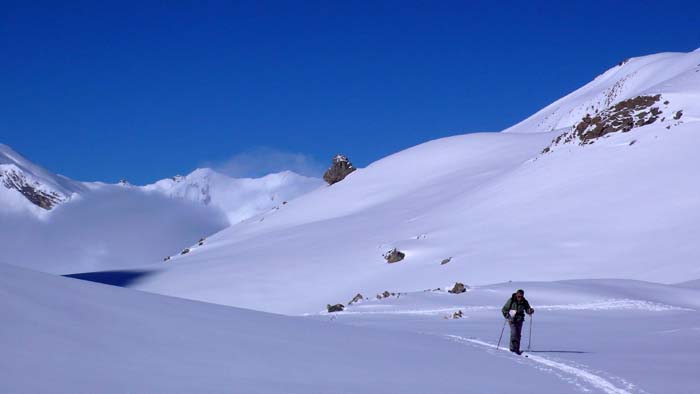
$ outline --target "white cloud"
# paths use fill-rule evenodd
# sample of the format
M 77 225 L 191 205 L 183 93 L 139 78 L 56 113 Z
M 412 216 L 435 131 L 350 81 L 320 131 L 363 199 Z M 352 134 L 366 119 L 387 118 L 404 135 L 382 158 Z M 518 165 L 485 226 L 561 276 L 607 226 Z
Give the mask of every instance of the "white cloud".
M 225 228 L 228 224 L 223 213 L 215 209 L 136 190 L 119 190 L 122 188 L 110 188 L 103 191 L 97 191 L 55 208 L 46 220 L 38 220 L 32 215 L 0 212 L 0 238 L 4 242 L 0 262 L 61 274 L 133 267 L 153 263 L 159 263 L 166 255 L 172 255 L 193 244 L 199 239 Z
M 207 163 L 204 166 L 213 168 L 218 171 L 234 177 L 258 177 L 287 170 L 303 175 L 309 176 L 320 177 L 325 169 L 326 166 L 311 156 L 301 153 L 288 152 L 267 147 L 259 147 L 236 154 L 223 162 Z

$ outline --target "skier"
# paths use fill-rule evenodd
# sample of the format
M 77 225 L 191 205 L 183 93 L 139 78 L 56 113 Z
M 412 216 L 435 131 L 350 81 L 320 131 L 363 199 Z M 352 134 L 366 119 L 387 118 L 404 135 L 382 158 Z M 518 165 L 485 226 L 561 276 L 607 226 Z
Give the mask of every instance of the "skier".
M 519 289 L 508 299 L 502 309 L 503 316 L 508 320 L 511 332 L 510 339 L 510 351 L 519 355 L 521 354 L 520 345 L 522 328 L 525 317 L 525 313 L 532 315 L 534 310 L 524 296 L 524 290 Z

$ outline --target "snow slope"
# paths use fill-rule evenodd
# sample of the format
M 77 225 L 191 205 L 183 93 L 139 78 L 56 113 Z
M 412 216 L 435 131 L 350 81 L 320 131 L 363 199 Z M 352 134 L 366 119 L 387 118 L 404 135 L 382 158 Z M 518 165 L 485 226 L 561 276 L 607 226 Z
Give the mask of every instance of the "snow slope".
M 511 393 L 514 378 L 524 392 L 561 393 L 572 387 L 556 376 L 504 358 L 495 358 L 476 348 L 463 347 L 440 337 L 348 326 L 281 316 L 166 297 L 34 272 L 0 264 L 0 311 L 4 318 L 0 330 L 0 392 L 132 393 L 177 392 L 306 393 L 418 393 L 465 390 L 495 393 Z M 509 379 L 502 379 L 503 371 L 508 371 Z
M 449 338 L 467 348 L 478 349 L 496 358 L 506 358 L 515 363 L 549 371 L 573 386 L 564 392 L 582 391 L 618 394 L 633 393 L 695 393 L 700 382 L 696 369 L 697 354 L 700 349 L 700 290 L 629 280 L 575 280 L 558 282 L 514 282 L 473 288 L 465 293 L 454 295 L 445 291 L 411 292 L 380 299 L 372 297 L 354 304 L 341 313 L 312 315 L 313 319 L 328 320 L 331 316 L 335 323 L 422 333 Z M 528 300 L 535 309 L 530 340 L 530 320 L 525 321 L 521 348 L 525 350 L 530 342 L 532 351 L 527 359 L 512 357 L 507 352 L 507 330 L 499 352 L 495 350 L 503 321 L 499 309 L 517 288 L 525 289 Z M 447 319 L 460 309 L 464 316 L 460 319 Z
M 700 69 L 700 52 L 694 51 L 687 53 L 663 53 L 627 59 L 597 77 L 592 81 L 579 89 L 549 105 L 525 120 L 503 131 L 517 133 L 547 132 L 564 129 L 572 126 L 587 114 L 594 114 L 619 102 L 636 96 L 663 93 L 675 110 L 684 109 L 691 118 L 700 119 L 700 107 L 696 104 L 700 99 L 700 80 L 697 74 Z
M 530 119 L 504 133 L 471 134 L 432 141 L 385 158 L 355 172 L 337 185 L 311 192 L 276 210 L 233 226 L 209 238 L 206 245 L 165 265 L 133 286 L 143 290 L 230 305 L 294 314 L 318 311 L 328 303 L 347 301 L 356 293 L 373 294 L 387 289 L 420 290 L 460 281 L 477 285 L 507 280 L 549 280 L 610 277 L 660 281 L 670 283 L 700 277 L 696 262 L 700 252 L 700 203 L 696 170 L 700 165 L 696 147 L 700 145 L 700 99 L 700 51 L 687 54 L 661 54 L 631 60 L 559 102 L 554 131 L 544 132 Z M 541 153 L 556 137 L 571 130 L 573 119 L 582 114 L 571 112 L 616 84 L 622 86 L 610 104 L 635 94 L 658 93 L 663 119 L 595 139 L 593 144 L 567 143 L 548 153 Z M 381 255 L 394 247 L 406 253 L 406 260 L 387 265 Z

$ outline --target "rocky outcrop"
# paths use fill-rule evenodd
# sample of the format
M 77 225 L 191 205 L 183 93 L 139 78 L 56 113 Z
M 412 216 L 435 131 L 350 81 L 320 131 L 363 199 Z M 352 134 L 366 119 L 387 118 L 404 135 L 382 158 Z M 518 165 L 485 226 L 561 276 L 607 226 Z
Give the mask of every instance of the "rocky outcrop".
M 329 313 L 342 312 L 345 308 L 346 307 L 342 304 L 337 304 L 333 305 L 329 304 L 327 306 L 327 312 Z
M 463 318 L 464 315 L 462 311 L 461 310 L 457 310 L 459 311 L 453 313 L 450 315 L 445 318 L 447 319 L 459 319 Z
M 393 248 L 393 249 L 385 253 L 383 256 L 388 263 L 390 264 L 395 263 L 401 261 L 405 258 L 405 253 L 404 253 L 400 251 L 395 248 Z
M 618 103 L 608 109 L 593 117 L 589 115 L 585 117 L 575 126 L 574 131 L 575 136 L 579 138 L 582 144 L 592 143 L 596 139 L 610 133 L 621 132 L 627 132 L 636 127 L 640 127 L 654 123 L 662 112 L 659 108 L 654 106 L 660 99 L 662 95 L 658 94 L 654 96 L 638 96 Z
M 450 261 L 451 263 L 452 257 L 448 257 L 450 258 L 443 259 L 441 262 L 441 265 L 444 265 L 449 263 Z
M 544 149 L 541 153 L 548 153 L 556 146 L 569 143 L 576 143 L 580 145 L 594 144 L 600 138 L 612 133 L 626 133 L 634 129 L 655 123 L 660 119 L 663 112 L 659 105 L 661 94 L 650 96 L 639 96 L 622 101 L 594 115 L 587 114 L 571 130 L 556 137 L 549 146 Z M 663 106 L 669 105 L 669 101 L 664 101 Z
M 188 248 L 186 248 L 179 254 L 183 255 L 188 254 L 190 251 L 190 249 Z
M 346 156 L 339 154 L 333 158 L 331 167 L 324 173 L 323 178 L 329 185 L 332 185 L 343 180 L 349 174 L 356 170 Z
M 456 282 L 453 287 L 452 289 L 448 290 L 448 292 L 454 294 L 458 294 L 466 292 L 467 288 L 468 287 L 463 284 L 464 283 Z
M 387 291 L 383 291 L 385 292 L 376 295 L 376 298 L 380 300 L 386 298 L 393 296 L 396 296 L 396 293 L 391 292 Z
M 50 210 L 57 205 L 68 198 L 54 191 L 46 190 L 38 182 L 30 182 L 22 171 L 14 169 L 0 171 L 0 183 L 8 189 L 13 189 L 17 191 L 33 204 L 45 210 Z
M 365 298 L 361 295 L 363 294 L 357 293 L 353 298 L 348 304 L 349 305 L 350 305 L 357 302 L 361 301 Z

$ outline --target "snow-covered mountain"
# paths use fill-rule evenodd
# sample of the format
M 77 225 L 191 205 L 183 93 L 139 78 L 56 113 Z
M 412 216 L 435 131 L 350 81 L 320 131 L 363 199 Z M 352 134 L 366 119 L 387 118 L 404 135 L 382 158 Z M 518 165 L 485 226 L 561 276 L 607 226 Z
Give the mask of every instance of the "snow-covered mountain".
M 99 182 L 79 182 L 53 173 L 33 163 L 5 145 L 0 145 L 0 236 L 3 240 L 3 252 L 0 260 L 27 267 L 58 273 L 65 273 L 122 268 L 162 261 L 164 257 L 178 253 L 198 240 L 231 224 L 261 213 L 276 209 L 297 196 L 321 186 L 324 181 L 288 172 L 278 173 L 255 179 L 235 179 L 210 169 L 199 169 L 186 176 L 163 180 L 144 186 L 133 186 L 124 181 L 117 184 L 107 184 Z
M 57 205 L 68 201 L 86 190 L 84 185 L 59 175 L 54 174 L 43 168 L 31 162 L 5 144 L 0 144 L 0 194 L 0 210 L 29 211 L 39 215 L 44 211 L 53 209 Z
M 697 103 L 700 97 L 700 79 L 697 74 L 700 67 L 700 49 L 687 53 L 663 53 L 627 59 L 600 75 L 584 86 L 549 105 L 525 120 L 503 131 L 505 132 L 520 133 L 534 133 L 565 130 L 579 123 L 587 115 L 594 116 L 599 113 L 612 108 L 617 104 L 636 97 L 663 95 L 653 107 L 663 107 L 663 114 L 658 118 L 665 118 L 664 126 L 673 125 L 673 120 L 680 120 L 683 115 L 697 119 L 700 107 Z M 680 110 L 679 119 L 673 119 Z
M 700 133 L 700 51 L 688 53 L 668 53 L 630 59 L 505 132 L 472 134 L 432 141 L 398 153 L 356 171 L 338 184 L 311 192 L 274 211 L 250 219 L 226 229 L 208 239 L 205 245 L 160 267 L 134 286 L 140 289 L 218 303 L 286 313 L 314 312 L 328 303 L 345 301 L 357 293 L 374 294 L 387 289 L 409 291 L 445 286 L 457 281 L 480 284 L 512 280 L 548 280 L 611 277 L 676 282 L 700 277 L 697 259 L 700 255 L 700 190 L 698 184 Z M 389 265 L 382 255 L 395 248 L 406 256 L 403 260 Z
M 287 203 L 287 201 L 323 185 L 323 181 L 319 179 L 303 176 L 290 171 L 270 174 L 260 178 L 233 178 L 208 168 L 194 170 L 188 176 L 177 176 L 159 181 L 142 187 L 144 191 L 158 193 L 170 197 L 219 208 L 225 212 L 230 223 L 234 224 L 258 214 L 278 207 Z

